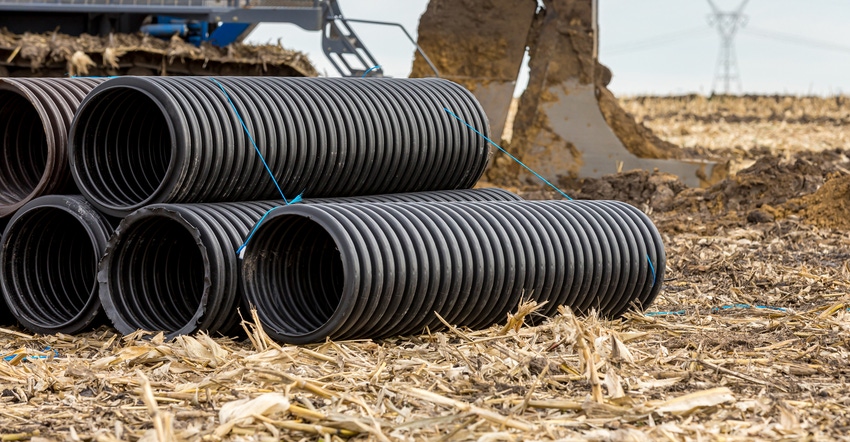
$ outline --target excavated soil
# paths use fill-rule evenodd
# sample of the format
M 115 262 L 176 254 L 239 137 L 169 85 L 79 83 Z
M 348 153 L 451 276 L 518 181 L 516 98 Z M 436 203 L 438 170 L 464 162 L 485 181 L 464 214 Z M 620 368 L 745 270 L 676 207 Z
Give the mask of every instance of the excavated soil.
M 586 179 L 573 184 L 569 190 L 578 198 L 608 198 L 622 200 L 655 213 L 663 212 L 697 214 L 708 220 L 721 218 L 738 220 L 742 223 L 768 222 L 789 217 L 817 227 L 842 229 L 850 226 L 850 206 L 847 193 L 850 170 L 850 124 L 850 105 L 846 97 L 723 97 L 686 96 L 682 97 L 640 97 L 621 100 L 623 106 L 661 135 L 673 141 L 682 141 L 682 133 L 689 134 L 688 156 L 732 162 L 734 175 L 706 189 L 688 189 L 675 177 L 657 172 L 633 171 L 596 179 Z M 724 148 L 717 140 L 731 140 Z
M 525 47 L 529 27 L 538 4 L 533 0 L 487 0 L 483 2 L 476 0 L 435 0 L 429 2 L 427 10 L 421 18 L 418 30 L 418 42 L 440 73 L 441 77 L 451 79 L 473 89 L 479 83 L 494 81 L 514 82 L 519 68 Z M 431 77 L 435 74 L 421 55 L 416 52 L 410 77 Z
M 777 217 L 797 216 L 808 223 L 826 228 L 844 230 L 850 230 L 850 175 L 836 173 L 827 177 L 826 182 L 816 192 L 795 198 L 780 206 L 771 208 L 770 212 Z

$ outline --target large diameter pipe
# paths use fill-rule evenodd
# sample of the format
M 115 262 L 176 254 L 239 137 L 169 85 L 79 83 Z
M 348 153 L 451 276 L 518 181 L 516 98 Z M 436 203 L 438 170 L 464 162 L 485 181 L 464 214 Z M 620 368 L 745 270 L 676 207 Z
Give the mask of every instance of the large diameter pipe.
M 238 248 L 245 240 L 255 223 L 271 208 L 283 205 L 280 201 L 202 204 L 156 204 L 137 210 L 123 220 L 110 240 L 99 270 L 100 297 L 107 314 L 118 331 L 127 334 L 137 330 L 164 331 L 170 336 L 192 333 L 199 330 L 228 333 L 237 323 L 236 307 L 248 307 L 241 294 Z M 409 201 L 457 201 L 520 200 L 519 196 L 500 189 L 483 189 L 383 195 L 328 199 L 307 199 L 295 205 L 339 205 L 354 202 Z
M 70 133 L 71 164 L 73 176 L 81 192 L 100 210 L 120 217 L 149 204 L 242 201 L 281 198 L 251 141 L 252 137 L 286 196 L 331 197 L 470 188 L 484 171 L 489 154 L 488 143 L 443 110 L 447 107 L 487 136 L 489 125 L 482 107 L 468 91 L 451 81 L 436 79 L 369 79 L 239 77 L 200 78 L 178 77 L 117 77 L 102 84 L 88 95 L 76 114 Z
M 0 302 L 0 324 L 5 325 L 12 325 L 17 323 L 16 319 L 9 309 L 8 304 L 3 298 Z M 8 218 L 0 218 L 0 229 L 4 230 L 8 223 Z
M 377 338 L 437 329 L 443 326 L 436 313 L 452 324 L 480 328 L 502 320 L 524 299 L 547 303 L 540 312 L 552 316 L 562 304 L 582 313 L 595 310 L 606 316 L 618 316 L 630 308 L 646 307 L 660 290 L 666 255 L 655 226 L 641 213 L 627 204 L 614 202 L 517 201 L 512 202 L 404 203 L 290 206 L 274 210 L 256 230 L 243 258 L 243 294 L 254 305 L 267 334 L 283 342 L 300 344 L 333 339 Z
M 98 212 L 81 196 L 50 195 L 33 199 L 13 216 L 3 232 L 0 254 L 0 284 L 4 300 L 14 318 L 29 330 L 39 333 L 74 333 L 85 330 L 101 323 L 106 319 L 101 308 L 96 278 L 97 266 L 116 221 L 105 217 Z
M 78 79 L 58 78 L 1 78 L 0 83 L 0 217 L 8 217 L 32 199 L 45 194 L 76 192 L 69 170 L 67 147 L 68 132 L 76 109 L 87 93 L 104 80 L 85 78 Z

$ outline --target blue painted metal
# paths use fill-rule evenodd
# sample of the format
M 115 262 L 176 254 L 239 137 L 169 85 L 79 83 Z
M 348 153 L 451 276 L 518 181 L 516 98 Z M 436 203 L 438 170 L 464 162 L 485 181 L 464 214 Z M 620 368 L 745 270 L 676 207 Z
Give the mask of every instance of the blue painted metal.
M 189 32 L 189 27 L 185 24 L 172 24 L 164 23 L 162 24 L 155 24 L 143 25 L 140 30 L 141 32 L 152 36 L 165 38 L 177 35 L 184 38 Z
M 224 46 L 239 41 L 239 37 L 252 25 L 247 23 L 221 23 L 209 36 L 208 41 L 212 44 L 218 46 Z

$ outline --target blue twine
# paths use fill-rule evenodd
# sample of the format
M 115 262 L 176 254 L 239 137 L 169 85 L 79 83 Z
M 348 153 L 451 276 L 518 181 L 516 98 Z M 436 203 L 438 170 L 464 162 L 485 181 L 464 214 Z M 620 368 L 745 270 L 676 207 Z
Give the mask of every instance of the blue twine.
M 776 311 L 783 312 L 787 312 L 786 308 L 770 306 L 762 305 L 752 305 L 740 303 L 738 303 L 731 305 L 726 305 L 718 307 L 712 308 L 711 311 L 716 312 L 722 310 L 727 310 L 736 308 L 747 309 L 751 308 L 771 310 Z
M 247 127 L 238 110 L 223 85 L 214 78 L 210 77 L 213 82 L 219 86 L 229 103 L 237 117 L 244 131 L 249 139 L 260 159 L 265 169 L 274 183 L 286 206 L 300 202 L 302 198 L 303 191 L 290 201 L 285 197 L 284 193 Z M 270 212 L 279 207 L 279 205 L 267 211 L 255 225 L 244 242 L 236 251 L 236 255 L 242 258 L 242 253 L 247 246 L 251 238 Z
M 24 356 L 21 360 L 29 360 L 46 359 L 50 357 L 49 355 L 30 355 L 28 356 Z M 12 354 L 4 357 L 3 360 L 7 361 L 11 361 L 18 357 L 18 353 Z M 59 357 L 59 352 L 53 349 L 54 357 Z M 44 352 L 51 350 L 51 346 L 46 346 Z
M 646 311 L 645 316 L 651 316 L 649 317 L 658 316 L 665 316 L 669 315 L 674 316 L 682 316 L 686 314 L 686 310 L 680 310 L 676 311 L 667 311 L 647 312 Z
M 740 303 L 729 305 L 725 305 L 718 307 L 714 307 L 709 310 L 712 312 L 719 312 L 723 310 L 727 310 L 739 308 L 744 309 L 754 308 L 782 312 L 787 312 L 787 308 L 763 305 L 752 305 Z M 687 314 L 685 310 L 679 310 L 675 311 L 667 311 L 647 312 L 643 314 L 646 316 L 682 316 Z
M 656 272 L 653 264 L 648 254 L 646 256 L 653 278 L 651 287 L 655 287 L 654 286 L 656 282 Z
M 240 259 L 243 257 L 242 253 L 255 233 L 258 229 L 261 224 L 271 212 L 281 207 L 282 206 L 275 206 L 264 213 L 264 214 L 257 222 L 241 246 L 236 250 L 236 254 Z M 302 195 L 300 194 L 286 204 L 289 205 L 297 203 L 302 200 Z
M 242 118 L 231 98 L 222 84 L 214 78 L 210 77 L 213 82 L 219 86 L 231 106 L 250 141 L 253 146 L 266 170 L 274 183 L 282 198 L 286 205 L 290 204 L 271 170 Z
M 563 196 L 569 200 L 574 200 L 564 192 L 522 162 L 503 148 L 477 130 L 472 126 L 450 110 L 444 107 L 445 111 L 468 127 L 470 129 L 507 155 L 513 160 L 536 176 Z
M 379 65 L 375 65 L 364 72 L 364 74 L 360 77 L 362 78 L 366 78 L 367 75 L 374 70 L 379 69 L 383 66 Z

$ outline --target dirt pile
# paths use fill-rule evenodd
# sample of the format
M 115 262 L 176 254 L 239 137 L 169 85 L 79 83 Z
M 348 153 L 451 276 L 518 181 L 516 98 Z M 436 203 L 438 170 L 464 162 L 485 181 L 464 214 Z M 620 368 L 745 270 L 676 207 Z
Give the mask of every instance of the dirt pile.
M 824 186 L 825 178 L 840 167 L 834 163 L 817 161 L 809 155 L 800 155 L 788 160 L 775 156 L 764 156 L 751 166 L 741 171 L 734 177 L 726 179 L 707 189 L 688 188 L 675 176 L 657 172 L 633 171 L 615 175 L 609 175 L 599 179 L 585 179 L 567 188 L 579 199 L 612 199 L 626 202 L 646 210 L 650 209 L 656 212 L 667 212 L 700 213 L 704 215 L 729 215 L 755 223 L 768 221 L 791 214 L 796 214 L 814 223 L 838 227 L 842 221 L 830 221 L 836 213 L 850 213 L 850 207 L 845 210 L 844 199 L 850 204 L 850 193 L 845 198 L 843 192 L 850 192 L 850 179 Z M 829 207 L 831 198 L 842 199 L 842 203 Z M 850 227 L 850 216 L 846 222 Z
M 796 215 L 808 223 L 821 227 L 846 230 L 850 229 L 850 175 L 843 173 L 836 173 L 829 176 L 826 181 L 816 192 L 789 200 L 787 203 L 775 208 L 769 208 L 769 212 L 777 218 L 784 218 L 790 215 Z
M 575 193 L 575 199 L 605 199 L 623 201 L 640 208 L 651 208 L 657 211 L 665 211 L 670 210 L 676 197 L 687 188 L 675 175 L 657 172 L 649 172 L 642 170 L 636 170 L 617 175 L 609 175 L 599 179 L 584 179 Z
M 512 134 L 511 152 L 534 168 L 537 161 L 547 164 L 564 175 L 575 175 L 575 165 L 582 160 L 573 139 L 565 139 L 559 135 L 557 122 L 549 123 L 546 110 L 557 98 L 555 91 L 594 90 L 602 116 L 626 148 L 637 156 L 651 158 L 678 158 L 688 155 L 676 146 L 660 139 L 624 110 L 606 87 L 613 75 L 608 68 L 598 63 L 594 49 L 597 29 L 592 2 L 572 0 L 519 1 L 497 0 L 476 1 L 468 0 L 432 0 L 420 21 L 418 43 L 440 71 L 440 76 L 459 82 L 473 91 L 488 111 L 496 138 L 504 133 Z M 507 113 L 509 101 L 502 94 L 512 94 L 525 47 L 528 47 L 530 78 L 509 130 L 502 132 L 503 110 Z M 513 185 L 524 172 L 511 161 L 498 160 L 491 162 L 487 175 L 487 180 L 500 185 Z M 414 60 L 412 77 L 434 75 L 425 60 L 417 54 Z
M 833 170 L 830 165 L 816 163 L 804 158 L 796 158 L 789 162 L 774 156 L 767 156 L 760 159 L 750 167 L 741 171 L 733 178 L 725 180 L 706 190 L 704 200 L 711 203 L 710 207 L 717 211 L 743 211 L 757 209 L 765 205 L 780 205 L 792 198 L 813 193 L 823 185 L 825 176 Z
M 78 37 L 57 33 L 38 34 L 28 33 L 20 35 L 11 33 L 3 29 L 0 33 L 0 76 L 101 76 L 130 74 L 139 75 L 243 75 L 316 76 L 317 72 L 305 54 L 274 45 L 250 45 L 238 43 L 221 48 L 206 44 L 196 47 L 175 36 L 169 41 L 141 34 L 114 34 L 104 37 L 84 34 Z

